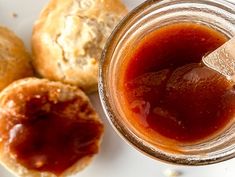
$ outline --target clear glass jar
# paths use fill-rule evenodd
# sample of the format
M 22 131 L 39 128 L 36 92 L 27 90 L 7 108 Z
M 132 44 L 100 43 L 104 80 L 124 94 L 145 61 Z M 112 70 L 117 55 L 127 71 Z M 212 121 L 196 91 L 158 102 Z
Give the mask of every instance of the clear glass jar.
M 235 117 L 230 126 L 216 137 L 205 142 L 194 144 L 184 145 L 186 144 L 177 144 L 177 149 L 181 150 L 178 152 L 172 152 L 165 147 L 163 142 L 153 142 L 147 139 L 138 132 L 128 121 L 123 110 L 122 103 L 119 98 L 123 95 L 118 91 L 117 82 L 119 78 L 119 72 L 126 55 L 133 50 L 133 46 L 145 35 L 163 26 L 176 23 L 186 22 L 203 24 L 220 32 L 230 38 L 235 35 L 235 4 L 225 0 L 154 0 L 150 0 L 145 2 L 131 12 L 117 27 L 108 41 L 102 55 L 100 68 L 99 71 L 99 91 L 101 100 L 105 113 L 113 126 L 124 139 L 136 148 L 149 156 L 159 160 L 171 163 L 187 165 L 205 165 L 220 162 L 235 157 Z

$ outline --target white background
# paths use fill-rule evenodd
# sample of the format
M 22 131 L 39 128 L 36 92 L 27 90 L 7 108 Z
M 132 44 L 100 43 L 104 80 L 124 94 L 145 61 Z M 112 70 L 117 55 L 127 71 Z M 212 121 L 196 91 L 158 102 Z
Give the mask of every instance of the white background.
M 106 129 L 102 146 L 101 151 L 90 166 L 75 176 L 76 177 L 164 177 L 164 172 L 167 169 L 177 169 L 183 172 L 182 177 L 235 177 L 235 159 L 214 165 L 199 167 L 186 167 L 169 165 L 150 159 L 128 145 L 118 136 L 110 126 L 102 110 L 97 94 L 91 95 L 91 98 L 93 103 L 97 110 L 100 114 L 105 124 Z M 24 41 L 28 49 L 30 49 L 30 41 L 33 22 L 36 20 L 41 9 L 46 4 L 48 0 L 0 0 L 0 24 L 8 27 L 20 36 Z M 142 2 L 144 0 L 122 0 L 130 10 Z M 3 167 L 0 167 L 0 177 L 14 177 L 6 171 Z M 18 14 L 17 18 L 13 18 L 13 13 Z

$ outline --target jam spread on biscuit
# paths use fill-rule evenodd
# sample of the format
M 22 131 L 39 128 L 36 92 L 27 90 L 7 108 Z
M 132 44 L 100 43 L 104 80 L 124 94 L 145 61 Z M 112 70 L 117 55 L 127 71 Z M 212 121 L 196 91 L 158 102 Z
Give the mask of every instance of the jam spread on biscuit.
M 76 162 L 84 157 L 88 157 L 92 156 L 98 152 L 99 140 L 103 131 L 103 125 L 99 121 L 89 118 L 93 111 L 88 103 L 81 101 L 75 97 L 74 99 L 67 101 L 59 102 L 52 101 L 48 99 L 48 94 L 36 95 L 26 101 L 23 112 L 24 112 L 23 117 L 19 118 L 14 122 L 14 118 L 10 118 L 14 124 L 8 132 L 9 136 L 9 148 L 11 153 L 21 164 L 29 169 L 44 172 L 50 172 L 59 175 L 69 168 L 73 166 Z
M 219 47 L 229 39 L 221 33 L 208 27 L 202 25 L 190 23 L 182 23 L 162 27 L 143 37 L 127 58 L 121 68 L 121 75 L 118 86 L 122 94 L 121 98 L 125 108 L 123 109 L 129 122 L 140 132 L 149 137 L 154 141 L 160 135 L 165 138 L 183 143 L 191 143 L 203 140 L 211 137 L 225 128 L 234 116 L 235 112 L 235 91 L 232 83 L 220 74 L 202 65 L 201 60 L 203 56 Z

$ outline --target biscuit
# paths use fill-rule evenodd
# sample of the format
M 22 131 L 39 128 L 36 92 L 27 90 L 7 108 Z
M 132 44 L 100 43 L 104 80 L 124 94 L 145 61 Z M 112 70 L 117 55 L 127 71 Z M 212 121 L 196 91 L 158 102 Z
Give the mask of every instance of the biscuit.
M 0 90 L 1 90 L 9 84 L 14 81 L 18 79 L 23 78 L 28 76 L 32 76 L 33 73 L 32 68 L 30 63 L 31 59 L 28 53 L 27 53 L 23 43 L 20 38 L 19 38 L 12 32 L 6 28 L 0 26 Z
M 78 88 L 58 82 L 50 81 L 45 79 L 31 78 L 26 78 L 15 82 L 6 87 L 0 94 L 0 162 L 13 173 L 20 177 L 64 177 L 75 173 L 81 170 L 88 165 L 94 155 L 98 153 L 101 137 L 103 133 L 103 125 L 97 114 L 92 107 L 88 97 Z
M 97 90 L 99 57 L 101 57 L 101 53 L 107 39 L 116 25 L 127 12 L 126 7 L 118 0 L 51 0 L 47 6 L 43 10 L 39 18 L 36 22 L 33 29 L 32 40 L 33 63 L 38 73 L 42 76 L 51 80 L 56 80 L 75 85 L 87 92 L 89 92 Z

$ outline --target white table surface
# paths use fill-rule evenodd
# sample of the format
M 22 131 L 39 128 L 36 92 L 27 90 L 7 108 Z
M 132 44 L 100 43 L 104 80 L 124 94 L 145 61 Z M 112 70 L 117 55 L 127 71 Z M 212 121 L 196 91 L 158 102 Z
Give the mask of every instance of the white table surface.
M 99 99 L 97 94 L 90 96 L 96 109 L 100 114 L 105 124 L 105 133 L 100 153 L 96 157 L 92 164 L 84 170 L 73 177 L 165 177 L 164 172 L 168 169 L 176 169 L 182 171 L 182 177 L 235 177 L 235 159 L 213 165 L 200 167 L 186 167 L 169 165 L 149 158 L 134 149 L 124 142 L 114 131 L 107 120 L 102 110 Z M 42 8 L 49 0 L 0 0 L 0 24 L 8 27 L 20 36 L 24 41 L 28 49 L 30 48 L 30 41 L 33 22 L 37 19 L 39 13 Z M 144 0 L 122 0 L 130 10 L 142 2 Z M 2 167 L 0 167 L 0 177 L 14 177 Z M 17 14 L 17 18 L 12 17 L 14 13 Z

